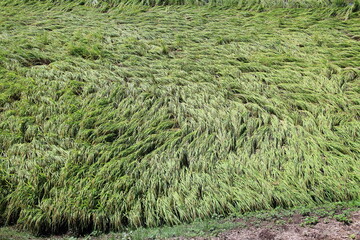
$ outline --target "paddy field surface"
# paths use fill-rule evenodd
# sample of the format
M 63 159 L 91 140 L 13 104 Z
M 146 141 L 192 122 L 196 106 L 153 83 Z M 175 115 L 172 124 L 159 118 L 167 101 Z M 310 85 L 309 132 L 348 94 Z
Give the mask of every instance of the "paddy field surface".
M 91 4 L 85 1 L 62 2 L 52 1 L 0 1 L 0 225 L 7 226 L 0 231 L 12 231 L 10 225 L 35 235 L 70 234 L 74 236 L 178 225 L 277 208 L 290 209 L 296 207 L 359 200 L 360 193 L 360 19 L 358 2 L 336 1 L 336 5 L 298 6 L 292 0 L 285 6 L 253 5 L 257 7 L 193 4 L 158 6 L 154 4 L 137 5 Z

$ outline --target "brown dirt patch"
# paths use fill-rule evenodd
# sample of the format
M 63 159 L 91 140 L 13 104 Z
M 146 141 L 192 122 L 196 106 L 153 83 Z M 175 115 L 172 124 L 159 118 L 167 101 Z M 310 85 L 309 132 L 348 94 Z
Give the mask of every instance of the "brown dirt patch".
M 280 224 L 279 221 L 266 221 L 256 226 L 252 225 L 251 222 L 246 225 L 249 227 L 238 228 L 221 233 L 215 237 L 203 237 L 189 238 L 196 240 L 212 239 L 213 240 L 352 240 L 350 239 L 360 240 L 360 211 L 356 211 L 351 214 L 352 224 L 347 225 L 334 219 L 324 218 L 320 218 L 318 223 L 315 225 L 304 226 L 300 224 L 306 218 L 300 215 L 295 215 L 291 217 L 281 219 Z M 186 239 L 184 238 L 176 238 L 179 239 Z

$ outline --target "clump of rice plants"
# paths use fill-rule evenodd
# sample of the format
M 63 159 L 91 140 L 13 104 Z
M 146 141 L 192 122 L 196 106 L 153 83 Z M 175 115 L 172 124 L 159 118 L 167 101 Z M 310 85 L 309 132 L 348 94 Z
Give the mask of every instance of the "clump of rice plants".
M 170 6 L 153 8 L 126 6 L 104 10 L 74 3 L 23 3 L 16 5 L 4 0 L 0 5 L 0 168 L 0 224 L 14 224 L 38 234 L 106 232 L 132 228 L 179 224 L 206 218 L 266 209 L 358 199 L 360 191 L 360 137 L 359 55 L 360 43 L 355 36 L 360 36 L 359 13 L 351 12 L 348 19 L 334 16 L 324 9 L 288 8 L 262 12 L 215 8 Z

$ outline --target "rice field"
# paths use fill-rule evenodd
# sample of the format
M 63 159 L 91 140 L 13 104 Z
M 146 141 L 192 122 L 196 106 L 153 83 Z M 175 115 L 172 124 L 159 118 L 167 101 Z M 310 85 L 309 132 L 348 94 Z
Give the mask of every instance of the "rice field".
M 358 1 L 222 1 L 114 1 L 38 1 L 2 0 L 0 4 L 0 225 L 16 225 L 37 235 L 50 234 L 122 231 L 126 228 L 153 227 L 186 223 L 196 220 L 279 207 L 288 208 L 305 205 L 360 199 L 360 5 Z

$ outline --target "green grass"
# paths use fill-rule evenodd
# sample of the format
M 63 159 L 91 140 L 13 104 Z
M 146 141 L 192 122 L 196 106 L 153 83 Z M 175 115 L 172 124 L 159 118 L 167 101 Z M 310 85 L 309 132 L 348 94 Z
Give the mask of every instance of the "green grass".
M 360 134 L 359 43 L 360 29 L 359 13 L 346 7 L 272 9 L 268 11 L 240 11 L 235 8 L 180 6 L 125 6 L 105 9 L 81 5 L 77 2 L 64 4 L 1 1 L 0 9 L 0 224 L 15 224 L 36 234 L 122 231 L 127 228 L 153 227 L 186 223 L 215 216 L 228 216 L 234 213 L 359 199 L 360 187 Z
M 350 202 L 339 202 L 315 206 L 305 206 L 289 209 L 276 208 L 269 211 L 264 211 L 250 212 L 243 214 L 236 213 L 226 219 L 221 216 L 214 216 L 210 219 L 202 221 L 197 220 L 190 224 L 182 224 L 171 227 L 167 226 L 155 228 L 139 228 L 135 230 L 128 229 L 123 232 L 113 232 L 105 234 L 95 231 L 85 236 L 77 237 L 67 235 L 59 236 L 50 236 L 43 238 L 38 238 L 33 236 L 27 232 L 20 231 L 15 228 L 6 227 L 0 228 L 0 239 L 5 240 L 36 240 L 40 239 L 47 240 L 61 239 L 72 240 L 77 239 L 88 240 L 93 239 L 104 240 L 127 239 L 135 240 L 152 239 L 163 239 L 181 237 L 215 237 L 228 230 L 238 228 L 245 228 L 250 226 L 263 225 L 274 223 L 277 225 L 293 224 L 291 217 L 295 214 L 300 214 L 304 216 L 303 222 L 299 225 L 304 227 L 316 224 L 322 218 L 325 222 L 330 219 L 334 219 L 345 224 L 351 224 L 352 221 L 350 215 L 352 212 L 359 211 L 360 207 L 360 201 L 352 201 Z
M 119 233 L 110 232 L 112 233 L 103 234 L 95 231 L 85 236 L 77 237 L 67 235 L 63 236 L 49 236 L 44 238 L 40 237 L 36 237 L 27 232 L 17 230 L 13 228 L 7 227 L 0 228 L 0 240 L 52 240 L 59 239 L 70 240 L 79 239 L 86 240 L 95 239 L 104 240 L 127 239 L 135 240 L 152 239 L 162 239 L 176 237 L 188 237 L 207 236 L 205 237 L 215 236 L 221 232 L 237 227 L 242 226 L 241 224 L 229 221 L 208 220 L 206 221 L 196 221 L 191 224 L 184 224 L 171 227 L 151 228 L 140 228 L 133 231 L 127 231 Z

